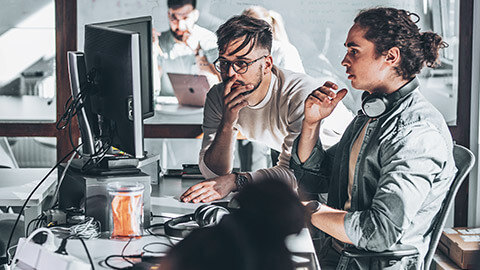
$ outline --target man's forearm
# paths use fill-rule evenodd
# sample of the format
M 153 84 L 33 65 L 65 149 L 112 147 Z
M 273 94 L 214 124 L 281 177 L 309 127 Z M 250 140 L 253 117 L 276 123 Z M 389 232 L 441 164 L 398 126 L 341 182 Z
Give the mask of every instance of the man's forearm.
M 345 243 L 353 244 L 347 235 L 344 226 L 344 222 L 345 216 L 347 212 L 343 210 L 338 210 L 330 207 L 326 205 L 322 205 L 319 211 L 312 214 L 311 221 L 312 224 L 319 229 L 337 239 Z
M 319 137 L 320 122 L 317 123 L 312 125 L 308 124 L 304 121 L 303 121 L 302 125 L 302 129 L 299 140 L 297 153 L 299 158 L 302 163 L 306 161 L 309 157 Z
M 230 172 L 233 159 L 233 140 L 235 140 L 233 126 L 221 124 L 218 128 L 214 139 L 212 143 L 205 153 L 204 158 L 205 163 L 211 171 L 218 175 L 224 175 Z

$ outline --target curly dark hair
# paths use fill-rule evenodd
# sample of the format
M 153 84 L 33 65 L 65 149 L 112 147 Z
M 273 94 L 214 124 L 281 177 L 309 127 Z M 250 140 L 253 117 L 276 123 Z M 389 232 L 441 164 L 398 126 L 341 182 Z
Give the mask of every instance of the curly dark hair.
M 247 54 L 251 52 L 256 47 L 263 48 L 269 51 L 270 53 L 272 45 L 272 35 L 271 26 L 266 21 L 248 16 L 244 15 L 236 16 L 231 18 L 219 27 L 217 31 L 216 30 L 218 48 L 221 54 L 225 52 L 227 46 L 230 42 L 240 38 L 245 37 L 244 41 L 232 54 L 236 53 L 248 45 L 253 39 L 253 44 L 248 50 Z
M 420 32 L 419 28 L 416 24 L 420 19 L 418 15 L 404 10 L 392 8 L 378 7 L 360 11 L 354 20 L 355 23 L 367 29 L 364 37 L 375 45 L 376 52 L 377 56 L 384 55 L 391 48 L 396 47 L 400 50 L 401 56 L 401 60 L 400 65 L 395 68 L 399 76 L 405 79 L 410 79 L 420 72 L 424 65 L 434 68 L 440 64 L 439 57 L 439 50 L 449 45 L 441 39 L 443 38 L 434 32 Z M 416 17 L 416 21 L 412 21 L 412 17 Z

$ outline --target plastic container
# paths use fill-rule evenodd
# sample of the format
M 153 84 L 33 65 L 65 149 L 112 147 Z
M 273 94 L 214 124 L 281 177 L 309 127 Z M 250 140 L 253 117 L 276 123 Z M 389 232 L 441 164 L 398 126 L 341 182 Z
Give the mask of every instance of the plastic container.
M 140 237 L 143 233 L 143 213 L 144 215 L 143 198 L 144 186 L 142 183 L 134 182 L 112 182 L 107 184 L 107 189 L 109 196 L 109 230 L 111 233 L 111 238 L 123 238 Z

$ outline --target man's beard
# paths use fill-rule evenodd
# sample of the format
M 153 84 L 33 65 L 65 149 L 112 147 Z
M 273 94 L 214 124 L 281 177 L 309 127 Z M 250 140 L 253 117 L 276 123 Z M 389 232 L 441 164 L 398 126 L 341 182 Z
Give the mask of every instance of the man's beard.
M 184 40 L 185 34 L 188 34 L 187 31 L 183 31 L 183 34 L 181 35 L 177 34 L 177 32 L 172 30 L 171 28 L 170 30 L 175 39 L 179 41 L 186 41 Z
M 257 79 L 255 84 L 254 85 L 253 89 L 246 91 L 241 93 L 241 95 L 245 95 L 243 96 L 250 94 L 255 91 L 259 87 L 263 80 L 262 66 L 260 66 L 258 70 L 256 79 Z M 236 82 L 242 86 L 243 86 L 247 85 L 242 81 L 237 80 Z

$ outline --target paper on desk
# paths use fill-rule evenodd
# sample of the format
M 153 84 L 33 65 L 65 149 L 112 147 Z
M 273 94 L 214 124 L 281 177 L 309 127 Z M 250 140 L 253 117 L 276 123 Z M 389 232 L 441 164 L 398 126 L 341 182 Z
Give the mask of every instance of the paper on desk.
M 462 238 L 464 242 L 480 242 L 480 235 L 461 235 L 460 237 Z
M 480 234 L 480 228 L 471 228 L 467 229 L 464 229 L 458 230 L 459 233 L 467 235 L 472 234 Z
M 446 234 L 457 234 L 457 231 L 451 228 L 445 228 L 444 231 Z
M 182 202 L 179 200 L 179 196 L 164 196 L 162 197 L 152 197 L 151 199 L 151 203 L 155 205 L 165 206 L 168 207 L 192 209 L 194 210 L 200 206 L 206 204 L 211 204 L 209 203 L 193 203 L 187 202 L 189 203 Z M 215 202 L 226 202 L 230 201 L 233 197 L 232 193 L 220 200 L 212 201 Z

